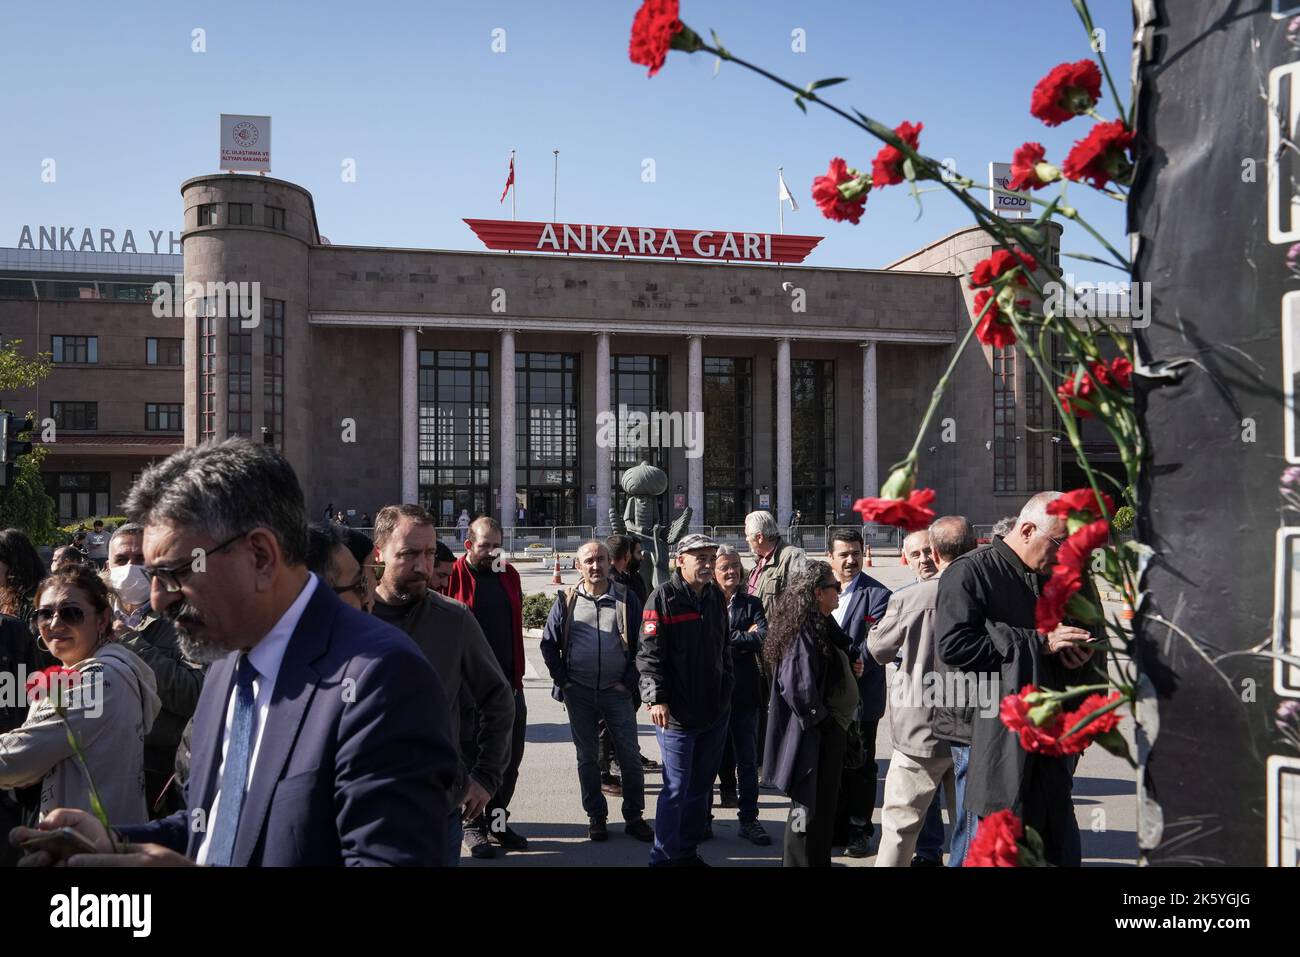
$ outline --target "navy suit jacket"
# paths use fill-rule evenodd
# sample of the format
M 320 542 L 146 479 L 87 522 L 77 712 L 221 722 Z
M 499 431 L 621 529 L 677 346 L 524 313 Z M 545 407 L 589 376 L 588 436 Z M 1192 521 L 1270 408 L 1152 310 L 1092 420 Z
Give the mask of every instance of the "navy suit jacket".
M 862 705 L 863 721 L 879 720 L 885 714 L 885 668 L 875 661 L 865 642 L 872 625 L 883 617 L 888 604 L 890 589 L 864 573 L 859 571 L 853 592 L 847 598 L 847 607 L 842 620 L 841 628 L 848 635 L 852 648 L 858 652 L 858 659 L 864 663 L 864 672 L 857 681 Z
M 398 629 L 343 603 L 329 587 L 319 582 L 292 635 L 278 673 L 250 787 L 243 803 L 232 859 L 234 866 L 439 865 L 444 857 L 450 792 L 457 772 L 458 756 L 451 740 L 449 706 L 440 680 L 417 645 Z M 186 810 L 149 824 L 118 829 L 131 842 L 157 842 L 196 860 L 217 790 L 225 718 L 237 657 L 234 653 L 212 664 L 194 715 L 193 746 Z

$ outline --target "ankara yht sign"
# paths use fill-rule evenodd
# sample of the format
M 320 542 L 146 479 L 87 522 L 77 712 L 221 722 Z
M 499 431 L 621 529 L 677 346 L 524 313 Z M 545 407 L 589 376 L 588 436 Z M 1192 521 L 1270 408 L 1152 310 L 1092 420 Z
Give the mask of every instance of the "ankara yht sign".
M 697 259 L 762 263 L 801 263 L 823 237 L 749 232 L 495 220 L 464 219 L 488 249 L 573 254 Z

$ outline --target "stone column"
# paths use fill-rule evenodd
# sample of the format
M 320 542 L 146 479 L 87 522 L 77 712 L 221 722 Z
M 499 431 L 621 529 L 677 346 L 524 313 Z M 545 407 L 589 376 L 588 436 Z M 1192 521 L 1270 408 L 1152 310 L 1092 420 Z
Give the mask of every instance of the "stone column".
M 777 484 L 775 513 L 779 525 L 783 528 L 787 527 L 793 510 L 792 497 L 792 444 L 791 421 L 791 363 L 789 338 L 779 338 L 776 369 L 777 378 L 776 441 Z
M 612 503 L 611 477 L 613 446 L 608 443 L 603 444 L 599 441 L 604 431 L 598 426 L 596 432 L 597 437 L 595 461 L 596 511 L 594 525 L 600 527 L 609 521 L 609 513 Z M 597 422 L 602 421 L 600 417 L 612 412 L 616 415 L 618 410 L 611 410 L 610 351 L 610 338 L 608 333 L 597 333 L 596 338 L 596 352 L 595 401 Z M 618 437 L 617 422 L 610 439 L 616 444 Z
M 698 443 L 694 449 L 686 448 L 688 481 L 687 502 L 692 511 L 692 525 L 704 525 L 703 409 L 702 336 L 695 335 L 688 338 L 688 410 L 687 421 L 683 423 L 684 438 L 689 437 Z
M 516 523 L 516 414 L 515 335 L 512 329 L 501 329 L 499 354 L 500 396 L 499 420 L 500 468 L 499 486 L 501 507 L 500 519 L 504 529 L 514 528 Z
M 402 397 L 401 442 L 401 500 L 403 504 L 418 503 L 418 486 L 419 468 L 418 451 L 419 427 L 417 331 L 413 326 L 406 326 L 402 328 L 401 391 Z
M 862 480 L 863 486 L 856 497 L 878 497 L 880 486 L 878 459 L 878 438 L 877 419 L 878 405 L 877 382 L 877 347 L 872 341 L 860 343 L 862 350 L 862 453 L 863 457 Z

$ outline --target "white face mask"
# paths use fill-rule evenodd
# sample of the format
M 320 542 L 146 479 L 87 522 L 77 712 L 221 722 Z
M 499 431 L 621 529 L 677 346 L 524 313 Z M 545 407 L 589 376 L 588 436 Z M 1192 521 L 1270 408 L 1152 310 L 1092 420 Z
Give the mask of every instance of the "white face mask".
M 111 567 L 110 579 L 113 586 L 118 592 L 124 602 L 129 606 L 141 605 L 149 601 L 151 593 L 151 582 L 141 565 L 129 564 Z

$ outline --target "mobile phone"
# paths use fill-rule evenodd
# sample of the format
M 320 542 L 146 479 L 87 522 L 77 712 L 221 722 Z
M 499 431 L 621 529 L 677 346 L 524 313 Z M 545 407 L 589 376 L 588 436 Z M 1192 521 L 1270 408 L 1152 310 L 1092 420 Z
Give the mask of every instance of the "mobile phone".
M 41 834 L 23 842 L 21 846 L 25 851 L 32 852 L 43 850 L 48 852 L 60 859 L 79 853 L 95 853 L 99 850 L 90 840 L 70 827 L 65 826 Z

